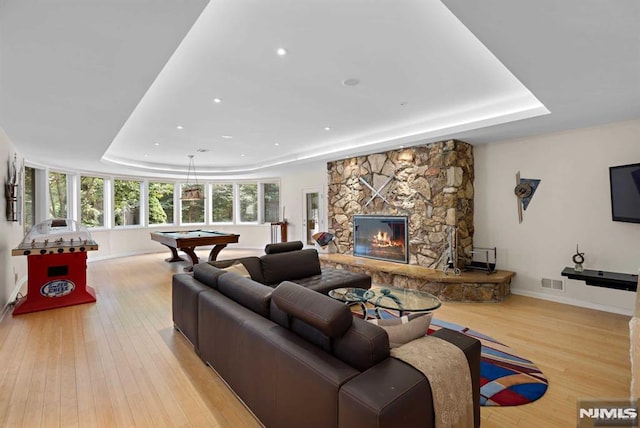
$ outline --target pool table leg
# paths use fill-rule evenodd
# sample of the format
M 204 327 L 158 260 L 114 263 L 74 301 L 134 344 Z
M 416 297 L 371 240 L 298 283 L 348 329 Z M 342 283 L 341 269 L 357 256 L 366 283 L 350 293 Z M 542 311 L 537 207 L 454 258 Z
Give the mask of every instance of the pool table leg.
M 186 268 L 185 267 L 185 271 L 192 271 L 193 267 L 194 266 L 199 263 L 199 259 L 195 252 L 195 247 L 183 247 L 185 248 L 180 248 L 180 250 L 187 254 L 190 257 L 192 265 Z
M 173 263 L 172 262 L 184 261 L 184 259 L 178 255 L 177 249 L 168 245 L 164 244 L 161 244 L 166 246 L 171 251 L 172 257 L 165 259 L 166 263 L 167 262 Z
M 210 261 L 214 261 L 216 260 L 218 255 L 222 249 L 223 249 L 228 245 L 226 244 L 216 244 L 210 251 L 208 260 Z

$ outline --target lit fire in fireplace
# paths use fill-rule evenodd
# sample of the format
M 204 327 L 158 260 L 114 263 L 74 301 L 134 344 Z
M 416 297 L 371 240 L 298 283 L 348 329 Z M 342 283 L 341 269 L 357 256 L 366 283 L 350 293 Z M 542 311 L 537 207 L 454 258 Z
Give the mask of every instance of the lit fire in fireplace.
M 377 248 L 400 247 L 404 247 L 404 241 L 395 241 L 391 240 L 388 233 L 383 231 L 379 231 L 371 237 L 370 241 L 373 248 Z

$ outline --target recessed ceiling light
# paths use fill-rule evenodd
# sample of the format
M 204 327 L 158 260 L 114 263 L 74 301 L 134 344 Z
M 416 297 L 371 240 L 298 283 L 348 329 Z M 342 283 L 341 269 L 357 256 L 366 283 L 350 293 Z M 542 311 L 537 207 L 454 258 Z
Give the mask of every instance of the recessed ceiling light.
M 213 102 L 216 103 L 220 103 L 223 101 L 219 98 L 213 98 Z
M 231 139 L 234 137 L 230 135 L 222 135 L 221 138 L 227 139 Z
M 287 55 L 288 52 L 287 51 L 285 48 L 278 48 L 277 51 L 276 51 L 279 56 L 283 56 Z
M 240 155 L 241 157 L 245 157 L 245 154 L 244 153 Z
M 332 129 L 329 127 L 325 127 L 324 129 L 325 131 L 329 131 Z
M 178 125 L 177 124 L 176 129 L 180 130 L 184 129 L 182 125 Z
M 159 146 L 161 144 L 159 142 L 155 142 L 154 144 L 155 146 Z
M 277 142 L 273 144 L 276 146 L 278 146 L 281 145 Z
M 144 157 L 149 157 L 149 155 L 150 154 L 146 153 L 145 152 Z
M 347 78 L 341 83 L 345 86 L 357 86 L 360 82 L 361 81 L 357 78 Z

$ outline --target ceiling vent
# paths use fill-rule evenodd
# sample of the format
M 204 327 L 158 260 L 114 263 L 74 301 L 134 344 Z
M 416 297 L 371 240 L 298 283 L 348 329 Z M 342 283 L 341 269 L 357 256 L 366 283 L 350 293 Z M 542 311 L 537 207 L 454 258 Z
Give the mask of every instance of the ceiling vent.
M 542 278 L 541 283 L 541 288 L 548 290 L 560 291 L 563 292 L 565 291 L 564 282 L 563 280 L 559 280 L 544 278 Z

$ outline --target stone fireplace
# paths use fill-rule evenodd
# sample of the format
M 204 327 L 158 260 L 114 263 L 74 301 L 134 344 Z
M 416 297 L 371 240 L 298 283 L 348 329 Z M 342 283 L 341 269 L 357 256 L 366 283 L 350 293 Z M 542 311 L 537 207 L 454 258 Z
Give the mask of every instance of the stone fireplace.
M 353 215 L 353 238 L 354 242 L 353 253 L 356 256 L 361 256 L 375 259 L 407 263 L 408 261 L 408 251 L 407 216 L 402 216 Z
M 368 215 L 407 218 L 406 232 L 407 260 L 398 261 L 440 270 L 445 264 L 449 233 L 455 231 L 457 235 L 457 249 L 460 261 L 459 267 L 470 261 L 473 244 L 473 217 L 474 175 L 472 146 L 462 141 L 450 140 L 415 147 L 356 157 L 328 163 L 328 212 L 331 232 L 335 235 L 339 254 L 356 254 L 360 251 L 354 247 L 354 216 Z

